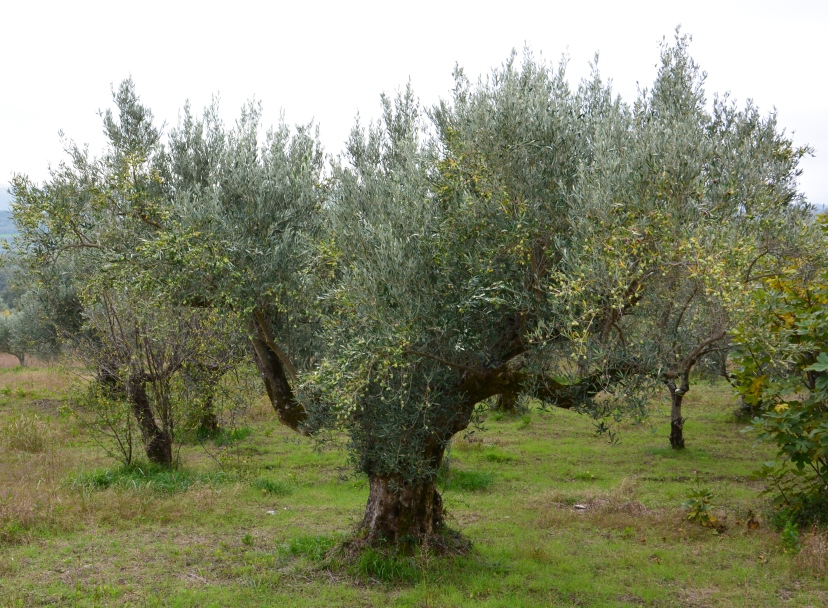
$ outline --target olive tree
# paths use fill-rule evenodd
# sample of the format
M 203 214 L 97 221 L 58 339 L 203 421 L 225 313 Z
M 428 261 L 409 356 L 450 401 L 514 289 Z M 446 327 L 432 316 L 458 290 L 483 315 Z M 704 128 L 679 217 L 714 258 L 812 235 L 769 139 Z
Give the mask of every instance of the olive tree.
M 807 246 L 808 207 L 797 189 L 798 161 L 809 149 L 796 147 L 778 126 L 775 114 L 763 117 L 751 103 L 741 110 L 725 96 L 707 102 L 703 87 L 705 77 L 688 53 L 689 37 L 677 33 L 676 42 L 662 46 L 661 65 L 652 89 L 642 91 L 637 101 L 617 114 L 615 119 L 598 122 L 592 160 L 573 189 L 572 240 L 580 244 L 565 257 L 560 294 L 577 313 L 571 339 L 631 362 L 637 373 L 652 380 L 638 385 L 643 391 L 664 384 L 671 398 L 671 446 L 676 449 L 684 448 L 682 402 L 690 387 L 690 373 L 699 362 L 714 357 L 723 363 L 729 346 L 729 331 L 751 310 L 750 292 L 758 278 L 778 271 L 779 254 L 791 255 Z
M 43 185 L 34 184 L 24 176 L 15 177 L 13 211 L 20 233 L 14 242 L 29 279 L 54 300 L 57 287 L 68 280 L 70 284 L 63 292 L 73 305 L 62 310 L 72 318 L 54 323 L 63 331 L 62 342 L 95 368 L 95 381 L 110 400 L 126 400 L 142 437 L 148 460 L 168 467 L 174 463 L 173 445 L 175 434 L 173 383 L 186 364 L 195 362 L 204 350 L 200 344 L 206 339 L 202 315 L 181 305 L 158 298 L 136 280 L 143 245 L 167 229 L 169 199 L 166 156 L 159 129 L 153 123 L 152 113 L 141 104 L 130 79 L 125 81 L 112 94 L 118 113 L 108 110 L 102 114 L 108 149 L 98 159 L 71 141 L 66 145 L 70 160 L 59 165 Z
M 556 406 L 589 410 L 603 407 L 599 394 L 613 398 L 616 386 L 629 376 L 626 362 L 607 357 L 572 363 L 572 343 L 563 332 L 569 316 L 553 294 L 569 241 L 570 192 L 582 166 L 590 164 L 592 123 L 619 108 L 600 81 L 591 81 L 571 92 L 562 67 L 555 70 L 528 57 L 521 67 L 513 59 L 475 87 L 458 70 L 453 97 L 431 113 L 438 138 L 429 138 L 429 124 L 409 88 L 395 99 L 383 97 L 383 119 L 367 128 L 355 126 L 343 157 L 333 166 L 325 236 L 318 247 L 317 276 L 321 277 L 324 357 L 305 383 L 303 397 L 312 418 L 346 431 L 354 466 L 369 477 L 370 492 L 362 526 L 366 542 L 418 542 L 442 532 L 445 517 L 435 481 L 450 440 L 473 422 L 481 402 L 493 396 L 526 394 Z
M 312 364 L 315 351 L 315 323 L 304 284 L 309 258 L 307 245 L 318 229 L 322 212 L 322 179 L 323 157 L 316 131 L 312 126 L 299 127 L 294 133 L 285 124 L 262 134 L 260 106 L 248 103 L 234 128 L 227 130 L 218 118 L 216 105 L 207 109 L 202 117 L 193 116 L 188 105 L 178 126 L 169 135 L 170 228 L 145 247 L 145 282 L 178 302 L 215 309 L 237 316 L 246 326 L 252 354 L 271 402 L 282 423 L 295 430 L 307 434 L 307 414 L 295 397 L 299 373 Z

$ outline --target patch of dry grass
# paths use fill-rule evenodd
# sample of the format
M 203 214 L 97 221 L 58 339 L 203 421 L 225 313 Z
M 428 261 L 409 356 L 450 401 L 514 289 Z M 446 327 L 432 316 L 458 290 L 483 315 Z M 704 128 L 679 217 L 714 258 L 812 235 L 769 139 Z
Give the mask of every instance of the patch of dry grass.
M 5 423 L 0 423 L 0 443 L 9 450 L 33 453 L 40 453 L 46 450 L 52 439 L 51 432 L 47 424 L 37 415 L 20 414 Z
M 22 368 L 18 367 L 13 369 L 0 369 L 0 394 L 22 397 L 30 396 L 59 395 L 64 395 L 75 379 L 66 369 L 59 367 L 48 367 L 40 368 L 30 367 Z
M 63 528 L 70 523 L 74 500 L 61 487 L 61 481 L 71 465 L 67 459 L 58 457 L 52 448 L 37 454 L 5 451 L 0 458 L 0 519 L 0 544 L 25 541 L 35 529 L 58 525 Z
M 811 531 L 803 535 L 801 541 L 801 549 L 795 560 L 795 565 L 800 569 L 811 574 L 816 577 L 823 577 L 828 575 L 828 533 L 812 529 Z

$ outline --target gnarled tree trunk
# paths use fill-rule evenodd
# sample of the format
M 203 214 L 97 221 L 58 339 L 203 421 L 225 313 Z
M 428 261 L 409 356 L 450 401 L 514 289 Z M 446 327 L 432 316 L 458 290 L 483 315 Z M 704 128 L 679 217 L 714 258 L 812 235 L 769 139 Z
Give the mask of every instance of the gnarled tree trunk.
M 369 477 L 370 491 L 362 526 L 368 543 L 415 544 L 439 531 L 444 525 L 442 500 L 434 480 L 416 483 L 407 483 L 395 476 L 373 475 Z
M 258 369 L 265 386 L 268 397 L 281 422 L 293 430 L 305 434 L 307 432 L 301 427 L 307 416 L 305 410 L 296 399 L 287 377 L 285 366 L 282 360 L 274 349 L 279 347 L 269 345 L 268 333 L 259 320 L 255 318 L 249 321 L 250 337 L 254 361 Z
M 170 435 L 159 428 L 155 420 L 146 390 L 145 382 L 139 380 L 135 380 L 130 383 L 128 394 L 132 405 L 133 413 L 141 431 L 147 457 L 152 463 L 168 467 L 173 464 L 172 439 Z

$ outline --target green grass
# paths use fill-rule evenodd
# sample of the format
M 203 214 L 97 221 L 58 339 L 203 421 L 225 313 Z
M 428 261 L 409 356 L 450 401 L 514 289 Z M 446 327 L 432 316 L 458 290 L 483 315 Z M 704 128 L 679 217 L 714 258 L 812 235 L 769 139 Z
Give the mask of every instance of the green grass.
M 494 480 L 494 474 L 490 472 L 461 470 L 442 468 L 438 477 L 438 486 L 443 491 L 453 491 L 470 492 L 487 490 L 492 484 Z
M 242 427 L 229 430 L 222 429 L 215 435 L 214 440 L 216 446 L 229 446 L 240 442 L 248 438 L 254 431 L 248 427 Z
M 263 494 L 267 494 L 284 497 L 290 495 L 292 492 L 292 488 L 283 482 L 260 478 L 253 481 L 253 486 L 261 490 Z
M 195 472 L 184 469 L 168 469 L 154 465 L 144 463 L 105 469 L 91 472 L 83 472 L 69 477 L 68 482 L 72 487 L 99 490 L 113 488 L 139 490 L 147 490 L 167 494 L 172 494 L 184 492 L 191 488 L 194 484 L 209 484 L 226 483 L 233 477 L 221 471 L 211 472 Z
M 530 607 L 563 606 L 740 607 L 828 606 L 828 571 L 818 560 L 828 560 L 828 551 L 808 529 L 780 531 L 768 524 L 769 509 L 751 472 L 773 455 L 772 446 L 760 444 L 729 416 L 736 405 L 725 386 L 695 385 L 686 398 L 686 451 L 676 453 L 669 448 L 669 403 L 657 401 L 650 421 L 618 425 L 620 444 L 612 446 L 595 434 L 591 420 L 568 411 L 530 412 L 526 417 L 490 416 L 481 432 L 453 441 L 449 469 L 441 474 L 440 484 L 449 524 L 473 542 L 473 551 L 466 556 L 400 555 L 384 550 L 365 551 L 346 561 L 337 546 L 351 535 L 362 516 L 368 490 L 365 480 L 347 475 L 346 454 L 334 448 L 320 449 L 278 425 L 271 410 L 258 403 L 240 422 L 240 430 L 225 444 L 183 445 L 180 468 L 171 472 L 145 467 L 120 468 L 106 458 L 76 419 L 41 399 L 11 395 L 0 407 L 0 427 L 24 416 L 39 416 L 50 432 L 49 448 L 37 453 L 0 446 L 0 606 L 261 606 Z M 712 492 L 711 510 L 726 527 L 724 533 L 687 521 L 681 506 L 699 475 L 699 484 Z M 56 384 L 45 389 L 34 371 L 25 376 L 7 371 L 11 389 L 42 390 L 58 401 L 62 396 Z M 750 510 L 760 517 L 758 530 L 745 525 Z

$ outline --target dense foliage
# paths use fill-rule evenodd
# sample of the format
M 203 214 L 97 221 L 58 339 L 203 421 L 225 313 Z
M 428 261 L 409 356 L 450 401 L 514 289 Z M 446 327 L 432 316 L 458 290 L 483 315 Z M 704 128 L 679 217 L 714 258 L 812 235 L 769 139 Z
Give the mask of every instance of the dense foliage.
M 824 504 L 828 495 L 828 314 L 828 274 L 825 261 L 825 241 L 808 256 L 785 268 L 784 272 L 765 278 L 754 294 L 756 313 L 742 322 L 734 333 L 735 348 L 733 355 L 736 386 L 744 402 L 756 412 L 753 425 L 761 438 L 774 442 L 779 447 L 779 460 L 765 464 L 761 472 L 770 482 L 769 489 L 778 504 L 811 518 L 822 518 L 823 524 L 828 513 L 822 508 L 813 513 L 814 505 Z M 822 217 L 823 230 L 828 227 Z

